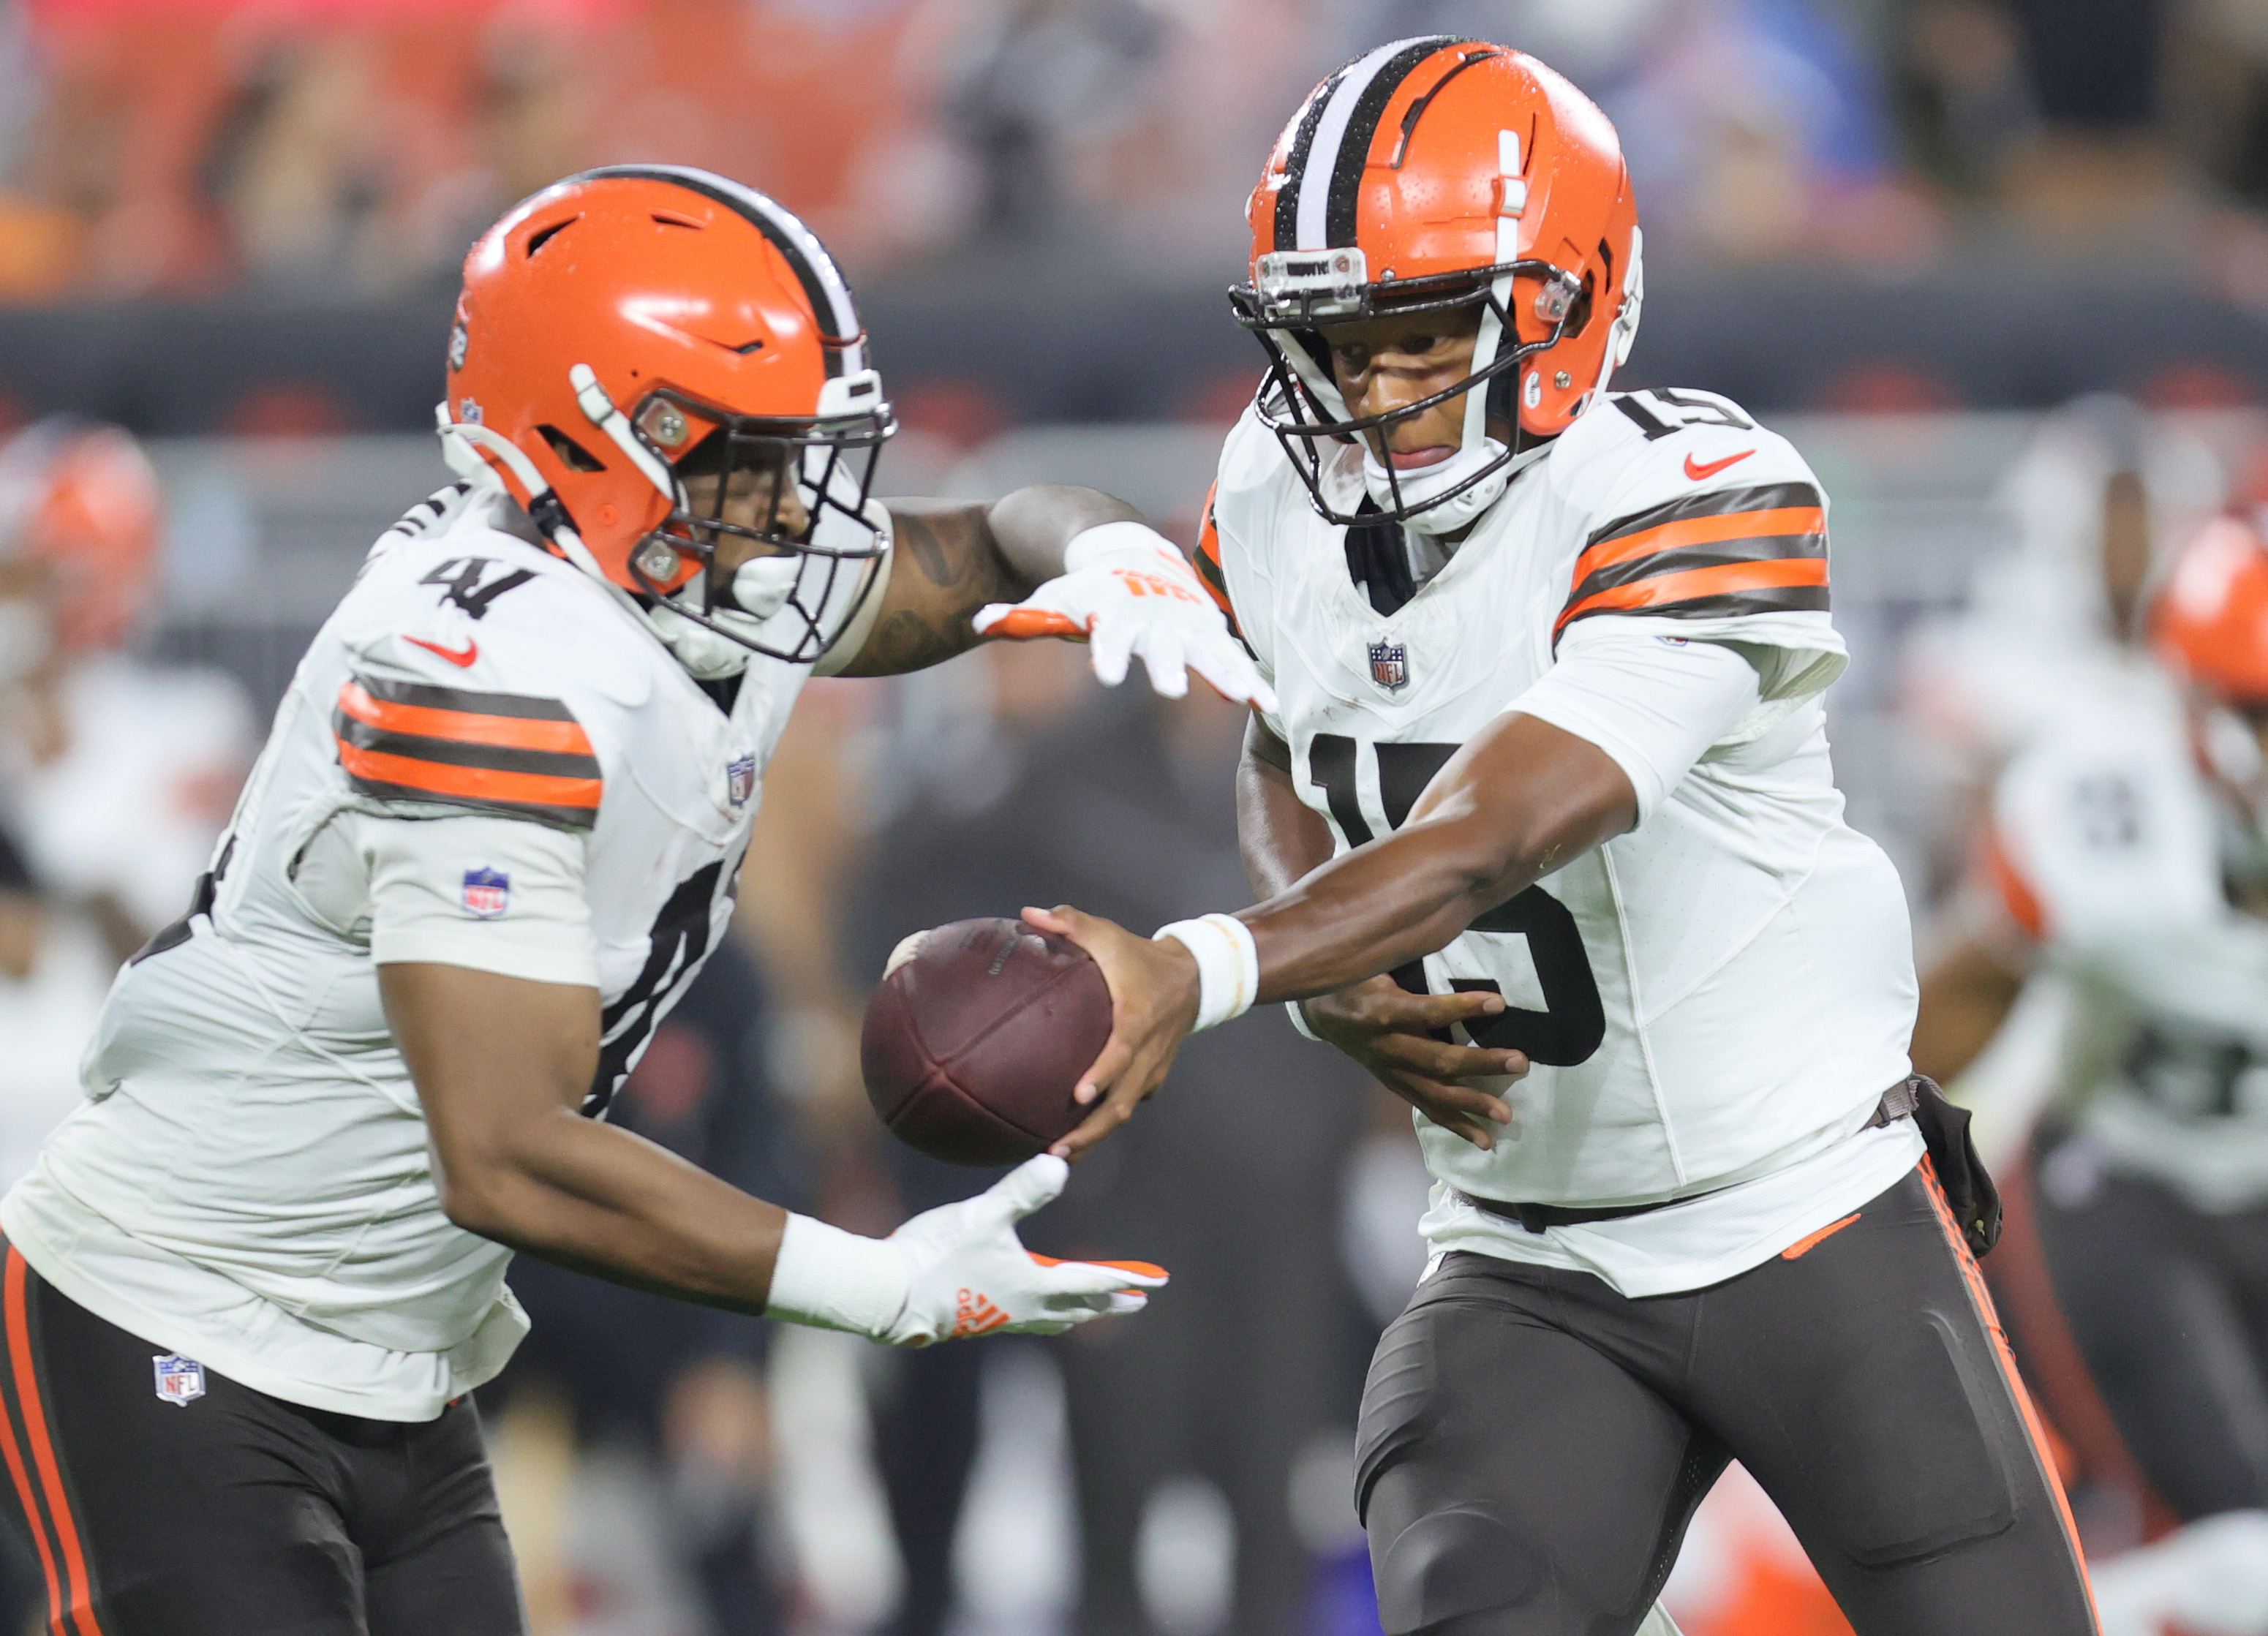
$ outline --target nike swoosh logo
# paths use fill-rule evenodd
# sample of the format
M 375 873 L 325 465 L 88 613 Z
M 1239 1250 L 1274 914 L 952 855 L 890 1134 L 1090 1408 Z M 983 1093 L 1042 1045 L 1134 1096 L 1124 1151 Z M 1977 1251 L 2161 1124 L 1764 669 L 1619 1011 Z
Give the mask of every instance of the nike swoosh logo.
M 476 642 L 468 640 L 462 651 L 450 649 L 423 639 L 413 637 L 404 637 L 404 640 L 425 649 L 460 667 L 468 667 L 475 661 L 478 652 Z
M 1689 479 L 1698 482 L 1718 474 L 1732 465 L 1752 455 L 1756 450 L 1750 448 L 1705 464 L 1697 464 L 1691 453 L 1686 455 L 1683 464 L 1684 471 Z

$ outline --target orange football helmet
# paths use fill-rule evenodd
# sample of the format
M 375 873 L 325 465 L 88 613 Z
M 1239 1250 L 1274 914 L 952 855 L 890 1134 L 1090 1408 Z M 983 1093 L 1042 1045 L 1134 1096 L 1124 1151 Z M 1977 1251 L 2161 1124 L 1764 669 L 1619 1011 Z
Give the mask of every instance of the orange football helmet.
M 138 442 L 122 428 L 57 416 L 25 430 L 0 453 L 0 555 L 33 562 L 44 569 L 53 643 L 70 652 L 108 648 L 124 641 L 148 601 L 157 575 L 163 525 L 162 498 L 156 473 Z
M 460 470 L 492 469 L 559 552 L 592 573 L 752 650 L 799 664 L 815 660 L 857 612 L 834 593 L 839 578 L 881 554 L 887 536 L 868 512 L 874 455 L 895 429 L 846 283 L 821 244 L 799 219 L 764 195 L 711 173 L 687 167 L 624 165 L 571 176 L 514 207 L 468 253 L 448 354 L 447 397 L 438 416 Z M 799 564 L 783 602 L 763 611 L 761 634 L 714 565 L 714 543 L 728 534 L 751 538 Z M 722 509 L 735 472 L 770 474 L 772 511 L 759 527 L 726 522 Z M 691 469 L 718 473 L 715 504 L 696 516 L 682 478 Z
M 1239 320 L 1259 336 L 1272 362 L 1259 407 L 1329 521 L 1425 520 L 1429 531 L 1462 525 L 1498 497 L 1516 467 L 1598 399 L 1635 338 L 1642 292 L 1641 235 L 1618 137 L 1606 117 L 1565 79 L 1528 55 L 1486 42 L 1439 34 L 1395 42 L 1355 59 L 1315 87 L 1279 137 L 1248 208 L 1253 235 L 1249 282 L 1230 292 Z M 1398 313 L 1471 306 L 1482 309 L 1471 372 L 1454 386 L 1400 410 L 1352 418 L 1337 389 L 1319 326 Z M 1364 436 L 1462 394 L 1467 402 L 1462 448 L 1455 459 L 1417 475 L 1365 456 Z M 1513 427 L 1510 446 L 1487 435 L 1490 419 Z
M 2268 709 L 2268 552 L 2257 532 L 2242 521 L 2226 516 L 2209 522 L 2179 550 L 2150 611 L 2150 637 L 2160 655 L 2180 672 L 2232 707 L 2252 713 Z

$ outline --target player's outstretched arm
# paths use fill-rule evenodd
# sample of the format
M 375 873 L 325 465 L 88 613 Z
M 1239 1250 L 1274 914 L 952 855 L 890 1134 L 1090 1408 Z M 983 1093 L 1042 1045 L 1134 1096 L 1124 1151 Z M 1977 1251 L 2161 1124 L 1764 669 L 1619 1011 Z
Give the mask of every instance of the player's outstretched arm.
M 1510 1123 L 1511 1110 L 1502 1099 L 1462 1080 L 1524 1073 L 1528 1063 L 1521 1052 L 1445 1044 L 1432 1031 L 1506 1008 L 1501 995 L 1491 992 L 1418 996 L 1405 990 L 1391 976 L 1381 975 L 1334 992 L 1295 1003 L 1309 1032 L 1348 1055 L 1387 1087 L 1438 1124 L 1485 1150 L 1493 1146 L 1495 1127 Z M 1331 859 L 1333 843 L 1322 817 L 1300 801 L 1293 785 L 1290 748 L 1256 715 L 1248 723 L 1237 781 L 1239 836 L 1245 868 L 1256 899 L 1270 900 Z
M 746 1194 L 632 1133 L 583 1116 L 578 1109 L 598 1066 L 600 1011 L 596 990 L 427 962 L 379 966 L 386 1011 L 424 1108 L 444 1209 L 461 1228 L 608 1280 L 710 1305 L 841 1329 L 907 1345 L 999 1330 L 1054 1333 L 1106 1312 L 1135 1310 L 1165 1277 L 1155 1268 L 1045 1262 L 1022 1250 L 1013 1224 L 1060 1191 L 1065 1167 L 1045 1155 L 1019 1168 L 986 1193 L 917 1217 L 885 1241 L 844 1233 Z
M 1097 1109 L 1055 1152 L 1073 1157 L 1117 1127 L 1162 1080 L 1213 988 L 1235 982 L 1233 968 L 1256 955 L 1250 1000 L 1287 1000 L 1331 993 L 1440 949 L 1484 912 L 1636 822 L 1637 793 L 1617 762 L 1589 741 L 1529 715 L 1504 714 L 1458 752 L 1427 787 L 1403 828 L 1334 859 L 1263 903 L 1234 916 L 1243 932 L 1219 934 L 1214 984 L 1208 984 L 1189 944 L 1172 938 L 1142 939 L 1109 922 L 1066 908 L 1035 915 L 1035 923 L 1080 943 L 1101 962 L 1115 1000 L 1114 1034 L 1077 1093 Z M 1235 948 L 1248 932 L 1250 956 Z
M 1065 638 L 1090 643 L 1095 673 L 1108 686 L 1123 680 L 1132 657 L 1141 657 L 1156 691 L 1180 697 L 1192 669 L 1228 698 L 1273 705 L 1273 696 L 1180 550 L 1145 524 L 1133 507 L 1098 490 L 1069 485 L 1030 485 L 989 505 L 903 499 L 888 502 L 894 527 L 893 566 L 882 601 L 858 655 L 835 667 L 838 674 L 871 675 L 902 673 L 940 662 L 985 639 Z

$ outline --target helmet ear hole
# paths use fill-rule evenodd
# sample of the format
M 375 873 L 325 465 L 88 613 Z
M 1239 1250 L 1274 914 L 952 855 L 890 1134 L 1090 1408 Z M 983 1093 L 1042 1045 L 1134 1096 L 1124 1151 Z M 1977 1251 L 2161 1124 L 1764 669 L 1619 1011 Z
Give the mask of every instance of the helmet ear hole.
M 579 444 L 554 425 L 544 424 L 536 428 L 558 458 L 571 470 L 585 473 L 603 472 L 608 468 Z
M 1580 336 L 1587 329 L 1594 311 L 1595 283 L 1593 275 L 1587 271 L 1583 277 L 1580 290 L 1568 313 L 1562 333 L 1562 339 L 1572 340 Z

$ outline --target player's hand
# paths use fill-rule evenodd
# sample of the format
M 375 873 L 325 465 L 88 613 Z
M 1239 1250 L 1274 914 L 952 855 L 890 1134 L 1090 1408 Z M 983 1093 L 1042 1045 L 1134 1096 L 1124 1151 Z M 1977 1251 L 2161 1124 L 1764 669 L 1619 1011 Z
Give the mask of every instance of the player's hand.
M 1435 1124 L 1484 1150 L 1493 1149 L 1496 1129 L 1511 1123 L 1511 1110 L 1500 1098 L 1465 1080 L 1525 1075 L 1531 1064 L 1521 1051 L 1447 1044 L 1431 1036 L 1431 1030 L 1503 1012 L 1506 1004 L 1499 994 L 1483 992 L 1426 995 L 1412 994 L 1383 975 L 1300 1004 L 1309 1027 L 1322 1039 L 1343 1051 Z
M 1165 1270 L 1147 1264 L 1059 1261 L 1027 1252 L 1015 1234 L 1015 1223 L 1058 1196 L 1068 1179 L 1068 1166 L 1061 1158 L 1043 1153 L 1020 1166 L 983 1194 L 922 1213 L 901 1227 L 886 1242 L 902 1253 L 909 1277 L 908 1300 L 897 1320 L 879 1338 L 908 1347 L 997 1332 L 1057 1334 L 1098 1316 L 1139 1311 L 1152 1291 L 1168 1282 Z
M 1169 542 L 1144 525 L 1125 521 L 1089 529 L 1065 551 L 1065 573 L 1043 584 L 1021 603 L 986 605 L 973 618 L 978 634 L 1011 640 L 1057 637 L 1090 643 L 1093 671 L 1106 686 L 1116 686 L 1125 678 L 1131 657 L 1142 658 L 1155 692 L 1175 699 L 1187 694 L 1189 671 L 1193 670 L 1225 698 L 1272 711 L 1277 698 L 1185 558 Z
M 1049 1152 L 1072 1161 L 1127 1121 L 1137 1106 L 1161 1085 L 1197 1015 L 1200 990 L 1197 962 L 1179 941 L 1144 939 L 1108 920 L 1060 905 L 1051 911 L 1026 908 L 1021 917 L 1035 927 L 1068 939 L 1092 955 L 1101 969 L 1113 1000 L 1113 1031 L 1101 1053 L 1074 1088 L 1074 1099 L 1095 1110 Z

